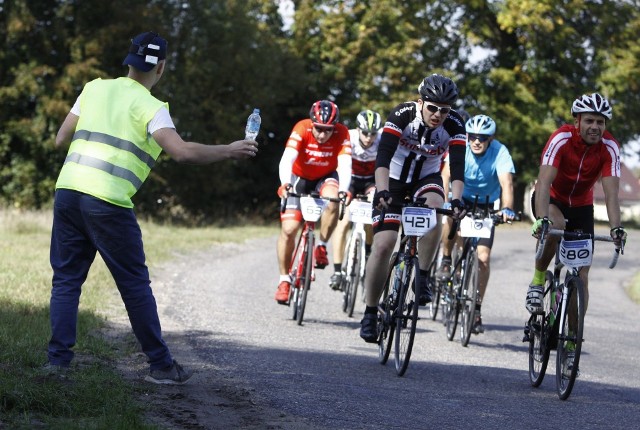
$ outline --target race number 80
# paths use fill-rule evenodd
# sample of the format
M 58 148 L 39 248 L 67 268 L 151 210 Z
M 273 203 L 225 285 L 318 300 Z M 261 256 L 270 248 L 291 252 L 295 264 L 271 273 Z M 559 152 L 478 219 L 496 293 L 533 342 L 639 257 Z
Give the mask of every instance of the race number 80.
M 571 241 L 562 239 L 560 246 L 559 255 L 560 260 L 565 266 L 572 267 L 591 266 L 592 258 L 592 239 L 576 240 Z

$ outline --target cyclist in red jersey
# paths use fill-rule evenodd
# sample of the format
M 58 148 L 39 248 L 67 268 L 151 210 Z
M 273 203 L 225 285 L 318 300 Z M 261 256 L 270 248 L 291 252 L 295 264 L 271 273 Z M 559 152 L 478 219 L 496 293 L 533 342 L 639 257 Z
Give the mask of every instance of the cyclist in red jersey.
M 314 103 L 310 110 L 310 118 L 299 121 L 294 127 L 287 141 L 279 166 L 279 174 L 281 185 L 278 190 L 279 197 L 286 197 L 288 190 L 299 195 L 316 191 L 322 196 L 347 200 L 351 177 L 351 144 L 347 127 L 339 123 L 339 110 L 336 104 L 327 100 L 321 100 Z M 289 198 L 286 209 L 281 215 L 281 230 L 277 244 L 277 250 L 280 278 L 275 298 L 279 304 L 288 304 L 291 281 L 288 273 L 291 263 L 291 258 L 295 245 L 295 239 L 303 221 L 298 198 Z M 320 232 L 314 254 L 317 268 L 322 269 L 328 265 L 326 245 L 336 225 L 338 218 L 338 204 L 330 203 L 324 211 L 320 220 Z
M 620 171 L 619 143 L 606 129 L 607 121 L 612 119 L 612 109 L 607 99 L 597 93 L 581 96 L 573 102 L 571 112 L 575 119 L 573 125 L 564 125 L 554 132 L 549 139 L 542 154 L 538 178 L 532 200 L 532 206 L 536 220 L 532 229 L 533 237 L 538 237 L 543 223 L 552 224 L 555 228 L 573 231 L 580 230 L 586 233 L 594 233 L 593 188 L 597 180 L 601 178 L 612 237 L 618 245 L 625 241 L 627 235 L 621 224 L 620 206 L 618 198 Z M 554 256 L 558 239 L 549 237 L 545 244 L 542 256 L 535 264 L 535 273 L 526 296 L 526 308 L 530 313 L 538 314 L 543 312 L 543 286 L 548 265 Z M 588 303 L 588 279 L 589 267 L 584 267 L 579 274 L 585 286 L 585 311 Z

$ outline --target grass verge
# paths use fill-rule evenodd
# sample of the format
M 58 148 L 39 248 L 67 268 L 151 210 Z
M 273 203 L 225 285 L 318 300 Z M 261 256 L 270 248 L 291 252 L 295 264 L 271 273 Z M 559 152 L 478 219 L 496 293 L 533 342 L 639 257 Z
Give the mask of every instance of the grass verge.
M 79 311 L 77 344 L 74 349 L 76 357 L 68 377 L 51 377 L 43 374 L 42 367 L 46 360 L 46 348 L 49 337 L 49 303 L 52 271 L 49 265 L 50 213 L 29 213 L 0 211 L 0 428 L 29 429 L 35 427 L 45 427 L 51 429 L 152 429 L 157 427 L 143 422 L 143 406 L 136 402 L 136 388 L 123 380 L 115 365 L 116 359 L 123 353 L 133 353 L 138 345 L 107 338 L 100 331 L 105 328 L 107 315 L 103 309 L 124 309 L 112 279 L 101 259 L 97 258 L 84 285 Z M 215 243 L 238 241 L 277 233 L 275 227 L 212 227 L 193 229 L 141 222 L 148 264 L 153 272 L 153 265 L 166 261 L 176 254 L 204 248 Z

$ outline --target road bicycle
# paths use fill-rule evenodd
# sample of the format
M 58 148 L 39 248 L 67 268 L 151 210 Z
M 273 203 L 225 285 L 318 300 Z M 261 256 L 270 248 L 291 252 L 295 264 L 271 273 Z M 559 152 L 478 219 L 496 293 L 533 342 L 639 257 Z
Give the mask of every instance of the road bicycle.
M 343 218 L 345 200 L 338 198 L 321 197 L 318 193 L 302 194 L 296 194 L 289 191 L 287 197 L 282 199 L 281 206 L 282 213 L 286 208 L 288 198 L 299 198 L 304 224 L 293 252 L 289 272 L 291 280 L 291 285 L 288 304 L 292 309 L 292 319 L 296 320 L 298 325 L 302 325 L 308 294 L 311 283 L 315 278 L 314 265 L 315 229 L 317 222 L 320 218 L 326 206 L 331 202 L 339 203 L 339 219 Z
M 386 364 L 391 350 L 391 344 L 395 345 L 395 367 L 398 376 L 403 376 L 408 366 L 413 345 L 418 317 L 419 299 L 422 287 L 426 281 L 421 275 L 418 257 L 418 240 L 430 230 L 436 226 L 437 221 L 436 214 L 453 215 L 453 211 L 447 209 L 431 208 L 425 205 L 425 199 L 418 199 L 414 202 L 405 204 L 402 209 L 402 231 L 399 250 L 393 254 L 390 260 L 389 269 L 382 296 L 383 300 L 378 307 L 378 333 L 379 359 L 381 364 Z
M 359 288 L 362 292 L 365 288 L 360 288 L 364 281 L 366 252 L 365 250 L 366 240 L 365 225 L 372 224 L 372 205 L 367 195 L 357 194 L 348 207 L 350 218 L 352 225 L 351 233 L 345 247 L 344 257 L 341 269 L 342 281 L 340 288 L 343 293 L 343 299 L 342 310 L 347 313 L 348 317 L 352 317 Z
M 454 224 L 453 231 L 459 227 L 462 243 L 461 247 L 455 245 L 452 254 L 451 275 L 445 279 L 436 279 L 436 290 L 442 297 L 442 316 L 446 331 L 447 339 L 452 341 L 459 321 L 460 321 L 460 339 L 462 347 L 468 346 L 477 316 L 477 309 L 479 281 L 479 272 L 477 248 L 480 238 L 490 238 L 494 226 L 503 223 L 502 212 L 489 209 L 488 200 L 482 209 L 478 210 L 477 197 L 473 209 L 467 213 L 466 217 Z M 520 220 L 521 214 L 517 214 L 514 220 Z
M 543 314 L 532 314 L 525 327 L 525 334 L 523 342 L 529 342 L 529 376 L 532 387 L 538 387 L 544 378 L 551 350 L 556 349 L 556 384 L 558 397 L 563 400 L 569 398 L 577 376 L 583 340 L 585 308 L 585 295 L 583 282 L 579 276 L 581 268 L 591 265 L 593 250 L 593 241 L 614 242 L 609 235 L 595 235 L 549 228 L 549 224 L 543 224 L 535 259 L 540 258 L 546 240 L 549 235 L 561 238 L 557 245 L 553 272 L 547 270 L 545 278 L 543 308 Z M 624 252 L 624 245 L 615 248 L 609 268 L 615 268 L 619 255 Z M 564 271 L 564 281 L 560 280 Z

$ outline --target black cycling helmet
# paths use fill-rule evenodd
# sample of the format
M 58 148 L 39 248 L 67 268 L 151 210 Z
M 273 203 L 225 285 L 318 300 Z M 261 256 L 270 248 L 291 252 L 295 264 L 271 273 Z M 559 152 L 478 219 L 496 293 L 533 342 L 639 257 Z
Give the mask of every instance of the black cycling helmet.
M 309 114 L 311 119 L 313 123 L 323 125 L 330 126 L 336 124 L 339 120 L 339 110 L 336 104 L 328 100 L 321 100 L 314 103 L 311 108 Z
M 602 115 L 611 121 L 612 117 L 612 109 L 607 99 L 598 93 L 594 93 L 589 95 L 582 95 L 573 102 L 571 110 L 572 115 L 575 117 L 579 114 L 584 113 L 594 113 Z
M 437 103 L 452 105 L 458 99 L 458 89 L 454 82 L 450 79 L 441 75 L 433 74 L 423 79 L 418 88 L 418 92 L 420 93 L 422 100 Z

